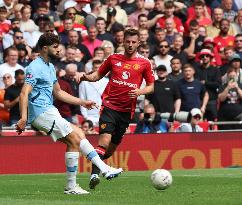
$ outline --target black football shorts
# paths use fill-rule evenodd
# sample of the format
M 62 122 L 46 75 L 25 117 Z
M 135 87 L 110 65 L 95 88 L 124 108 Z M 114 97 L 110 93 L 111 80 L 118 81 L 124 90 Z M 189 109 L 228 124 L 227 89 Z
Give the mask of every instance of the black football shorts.
M 124 112 L 116 111 L 106 107 L 105 106 L 101 112 L 99 122 L 99 134 L 102 134 L 107 133 L 112 135 L 111 142 L 114 144 L 118 145 L 121 143 L 122 139 L 123 136 L 131 121 L 131 113 L 129 112 Z

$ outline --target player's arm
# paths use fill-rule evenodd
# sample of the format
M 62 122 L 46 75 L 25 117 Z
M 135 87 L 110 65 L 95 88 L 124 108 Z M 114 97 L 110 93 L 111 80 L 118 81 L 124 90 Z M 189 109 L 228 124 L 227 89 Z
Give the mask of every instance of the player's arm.
M 151 84 L 147 84 L 143 89 L 138 89 L 138 88 L 134 90 L 129 91 L 128 95 L 129 95 L 130 98 L 135 98 L 141 95 L 146 95 L 154 92 L 154 83 L 149 83 Z
M 88 74 L 83 74 L 81 78 L 80 77 L 80 81 L 84 81 L 95 82 L 99 80 L 105 76 L 110 70 L 112 68 L 112 64 L 111 61 L 112 55 L 110 55 L 102 64 L 98 70 L 92 73 Z
M 25 83 L 21 91 L 19 99 L 20 116 L 20 119 L 16 125 L 16 129 L 19 135 L 20 134 L 24 131 L 26 125 L 27 119 L 28 102 L 28 96 L 31 91 L 32 91 L 33 87 L 29 84 L 27 84 Z
M 154 92 L 154 74 L 151 63 L 150 62 L 149 60 L 147 64 L 148 65 L 146 65 L 142 75 L 146 82 L 146 86 L 142 89 L 139 89 L 137 88 L 133 90 L 129 91 L 128 95 L 129 95 L 130 98 L 135 98 L 141 95 L 146 95 Z
M 150 94 L 154 92 L 154 83 L 149 83 L 151 84 L 147 84 L 143 89 L 140 89 L 140 94 L 138 95 L 145 95 Z
M 97 106 L 95 102 L 88 100 L 82 100 L 79 98 L 73 96 L 69 94 L 61 89 L 59 84 L 57 81 L 54 85 L 53 90 L 53 94 L 55 98 L 66 103 L 74 105 L 80 105 L 86 107 L 87 109 L 91 109 Z
M 84 81 L 95 82 L 101 79 L 101 77 L 102 79 L 104 75 L 102 75 L 99 71 L 95 71 L 95 72 L 89 74 L 85 74 L 85 72 L 80 79 L 80 81 Z

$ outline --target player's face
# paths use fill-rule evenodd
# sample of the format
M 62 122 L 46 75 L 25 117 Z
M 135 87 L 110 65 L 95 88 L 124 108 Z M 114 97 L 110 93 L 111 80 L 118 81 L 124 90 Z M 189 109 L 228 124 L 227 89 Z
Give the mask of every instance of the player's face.
M 48 47 L 48 57 L 51 59 L 58 59 L 60 55 L 60 53 L 59 44 L 54 44 Z
M 126 54 L 131 55 L 135 53 L 137 49 L 137 48 L 139 45 L 139 39 L 138 35 L 131 36 L 129 35 L 125 37 L 124 42 L 125 52 Z

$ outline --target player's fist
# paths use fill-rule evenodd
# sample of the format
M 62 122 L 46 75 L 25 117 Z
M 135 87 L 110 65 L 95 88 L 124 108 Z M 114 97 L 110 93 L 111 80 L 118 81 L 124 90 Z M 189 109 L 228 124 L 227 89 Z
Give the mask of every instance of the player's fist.
M 25 129 L 26 124 L 27 120 L 21 118 L 17 123 L 16 126 L 16 132 L 20 135 Z

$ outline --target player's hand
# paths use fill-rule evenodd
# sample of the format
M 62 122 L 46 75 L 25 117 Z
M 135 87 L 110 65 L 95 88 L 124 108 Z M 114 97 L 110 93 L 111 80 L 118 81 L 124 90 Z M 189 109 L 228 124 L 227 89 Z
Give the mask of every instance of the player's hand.
M 141 95 L 140 89 L 137 89 L 129 91 L 128 96 L 131 98 L 136 98 Z
M 79 83 L 82 81 L 86 80 L 85 75 L 87 73 L 83 72 L 77 72 L 75 76 L 75 80 L 78 84 Z
M 25 129 L 25 128 L 27 120 L 21 118 L 17 123 L 16 126 L 16 131 L 18 134 L 19 136 Z
M 89 110 L 96 108 L 98 109 L 99 106 L 98 106 L 96 102 L 89 100 L 83 100 L 82 104 L 80 105 L 88 109 Z

